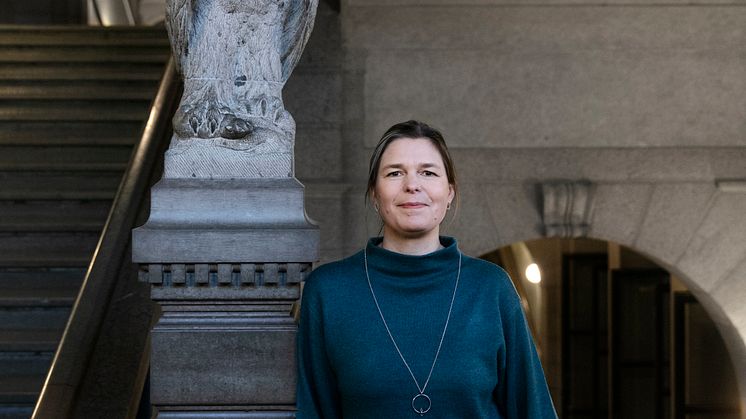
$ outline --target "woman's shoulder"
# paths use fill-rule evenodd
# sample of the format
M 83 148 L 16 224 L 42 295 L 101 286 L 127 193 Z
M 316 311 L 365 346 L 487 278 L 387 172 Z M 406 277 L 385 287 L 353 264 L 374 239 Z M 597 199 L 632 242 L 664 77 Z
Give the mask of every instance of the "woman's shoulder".
M 325 300 L 329 297 L 335 297 L 331 300 L 338 300 L 340 296 L 349 293 L 349 286 L 342 286 L 342 281 L 348 283 L 347 279 L 362 275 L 362 273 L 357 273 L 356 270 L 363 270 L 356 265 L 362 265 L 362 252 L 358 252 L 348 257 L 323 264 L 317 267 L 305 278 L 303 288 L 303 299 L 314 301 L 318 301 Z
M 484 259 L 472 257 L 473 256 L 463 255 L 463 268 L 468 270 L 470 274 L 479 276 L 483 280 L 495 281 L 499 283 L 504 283 L 513 284 L 507 272 L 502 267 Z
M 471 285 L 483 291 L 487 294 L 492 294 L 496 298 L 510 305 L 514 305 L 519 299 L 518 294 L 512 279 L 509 275 L 502 267 L 484 259 L 477 258 L 464 255 L 463 268 L 465 276 L 472 283 Z M 492 293 L 487 291 L 492 289 Z
M 362 265 L 362 251 L 359 251 L 354 254 L 339 260 L 328 262 L 318 266 L 313 270 L 305 280 L 306 284 L 315 283 L 319 283 L 336 280 L 348 276 L 358 269 L 362 269 L 358 265 Z

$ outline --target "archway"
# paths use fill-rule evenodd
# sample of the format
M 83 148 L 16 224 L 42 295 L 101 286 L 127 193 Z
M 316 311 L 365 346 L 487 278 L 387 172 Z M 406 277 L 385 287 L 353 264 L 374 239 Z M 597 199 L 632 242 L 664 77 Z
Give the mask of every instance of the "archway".
M 746 228 L 743 210 L 746 206 L 746 195 L 721 193 L 711 184 L 643 184 L 616 183 L 595 186 L 595 209 L 589 221 L 588 238 L 614 242 L 636 250 L 680 279 L 702 305 L 715 323 L 726 345 L 735 369 L 740 394 L 742 417 L 746 417 L 746 307 L 742 302 L 746 296 L 746 264 L 743 259 L 746 254 L 746 243 L 740 232 Z M 462 249 L 468 254 L 481 255 L 516 242 L 545 238 L 540 200 L 537 193 L 537 182 L 518 184 L 461 184 L 462 203 L 458 216 L 444 229 L 444 233 L 457 236 Z
M 563 418 L 606 417 L 612 410 L 615 417 L 683 418 L 695 413 L 700 417 L 735 418 L 739 415 L 738 392 L 733 366 L 715 325 L 683 283 L 657 264 L 631 249 L 603 241 L 588 239 L 541 239 L 515 243 L 481 256 L 504 267 L 510 274 L 522 298 L 558 410 Z

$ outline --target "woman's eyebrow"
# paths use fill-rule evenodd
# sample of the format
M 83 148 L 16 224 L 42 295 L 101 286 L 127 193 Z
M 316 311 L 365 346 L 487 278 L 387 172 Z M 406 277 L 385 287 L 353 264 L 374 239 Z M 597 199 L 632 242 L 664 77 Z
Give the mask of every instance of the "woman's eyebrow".
M 381 170 L 393 168 L 402 168 L 405 166 L 402 164 L 398 163 L 394 163 L 392 164 L 388 164 L 381 167 Z
M 422 168 L 438 168 L 442 167 L 440 165 L 436 163 L 432 163 L 428 162 L 429 163 L 423 163 L 419 166 Z

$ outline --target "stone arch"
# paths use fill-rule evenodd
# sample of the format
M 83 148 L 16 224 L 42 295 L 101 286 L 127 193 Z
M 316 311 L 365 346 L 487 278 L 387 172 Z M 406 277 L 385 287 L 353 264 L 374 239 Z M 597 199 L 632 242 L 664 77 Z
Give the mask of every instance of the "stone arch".
M 595 185 L 594 206 L 588 237 L 617 243 L 633 249 L 655 261 L 682 280 L 702 304 L 717 325 L 730 353 L 739 385 L 742 417 L 746 417 L 746 214 L 746 194 L 721 192 L 713 183 L 611 183 Z M 516 242 L 544 238 L 537 183 L 514 184 L 466 184 L 461 187 L 462 206 L 452 225 L 446 227 L 443 233 L 457 235 L 461 248 L 468 254 L 479 255 Z

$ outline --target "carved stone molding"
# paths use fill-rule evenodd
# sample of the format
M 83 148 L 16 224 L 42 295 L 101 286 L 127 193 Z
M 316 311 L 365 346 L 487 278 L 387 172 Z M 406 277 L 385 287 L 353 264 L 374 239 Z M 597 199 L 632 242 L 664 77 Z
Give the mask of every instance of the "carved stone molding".
M 139 270 L 139 280 L 151 283 L 151 295 L 154 300 L 192 300 L 197 298 L 215 300 L 295 300 L 299 298 L 300 289 L 299 285 L 311 270 L 311 263 L 219 263 L 215 264 L 199 263 L 186 264 L 177 263 L 173 264 L 141 264 Z
M 593 207 L 593 184 L 587 181 L 559 181 L 542 183 L 543 213 L 544 232 L 546 237 L 574 238 L 587 236 L 589 230 Z
M 168 287 L 179 286 L 191 287 L 196 286 L 232 286 L 236 287 L 245 286 L 282 286 L 299 283 L 303 280 L 304 275 L 311 269 L 311 263 L 236 263 L 230 264 L 224 263 L 212 264 L 196 263 L 194 264 L 140 264 L 139 277 L 141 281 L 148 282 L 152 285 Z

